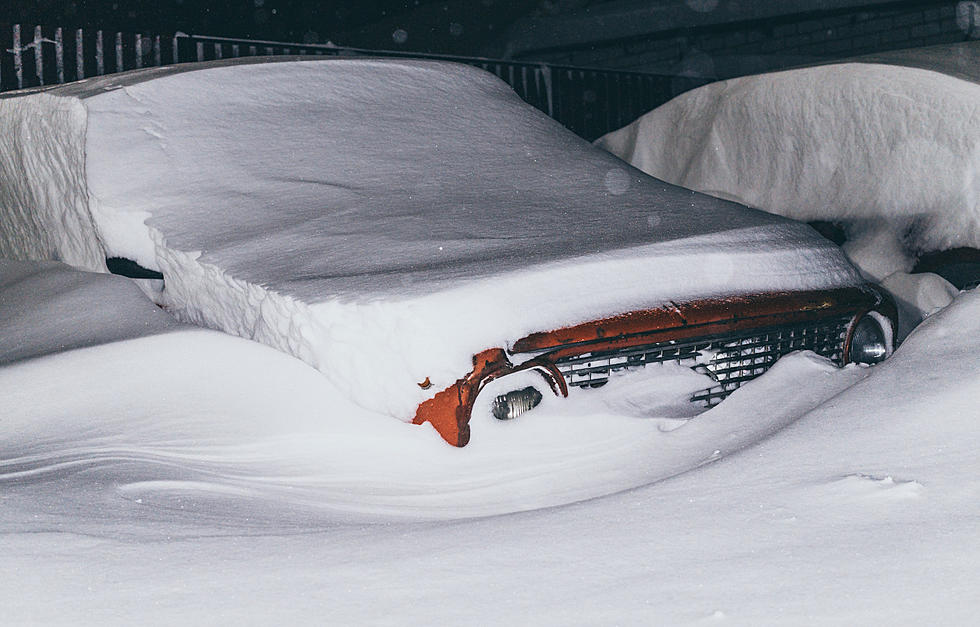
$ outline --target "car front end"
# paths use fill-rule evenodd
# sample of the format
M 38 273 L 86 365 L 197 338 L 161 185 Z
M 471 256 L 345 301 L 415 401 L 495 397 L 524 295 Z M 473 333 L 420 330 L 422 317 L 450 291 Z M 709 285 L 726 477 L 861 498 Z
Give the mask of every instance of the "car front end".
M 607 384 L 617 373 L 638 369 L 654 363 L 675 362 L 710 377 L 713 384 L 693 394 L 689 401 L 710 409 L 743 384 L 763 374 L 782 356 L 798 350 L 811 350 L 841 366 L 851 363 L 876 364 L 892 353 L 897 308 L 889 295 L 871 284 L 861 286 L 801 292 L 781 292 L 670 304 L 654 309 L 642 310 L 522 337 L 507 348 L 490 348 L 474 356 L 472 371 L 419 406 L 413 423 L 430 423 L 446 441 L 455 446 L 465 446 L 470 438 L 470 421 L 477 396 L 489 382 L 524 371 L 534 371 L 541 375 L 541 389 L 521 384 L 492 400 L 492 416 L 502 420 L 517 418 L 537 405 L 547 391 L 568 398 L 570 388 L 592 389 Z

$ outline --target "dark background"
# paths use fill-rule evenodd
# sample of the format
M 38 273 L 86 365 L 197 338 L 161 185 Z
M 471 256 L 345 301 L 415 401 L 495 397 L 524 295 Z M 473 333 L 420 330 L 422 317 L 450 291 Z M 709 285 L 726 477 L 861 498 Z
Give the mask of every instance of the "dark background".
M 192 34 L 407 52 L 445 54 L 716 79 L 903 48 L 927 46 L 980 38 L 980 1 L 938 0 L 101 0 L 0 0 L 0 25 L 63 27 L 169 36 L 178 31 Z
M 131 0 L 6 0 L 12 5 L 3 22 L 31 24 L 61 24 L 107 30 L 169 32 L 180 30 L 187 33 L 314 43 L 331 42 L 356 46 L 406 46 L 419 51 L 475 53 L 517 18 L 534 14 L 546 14 L 594 4 L 598 1 L 538 0 Z M 404 42 L 396 43 L 390 36 L 399 28 L 408 35 Z

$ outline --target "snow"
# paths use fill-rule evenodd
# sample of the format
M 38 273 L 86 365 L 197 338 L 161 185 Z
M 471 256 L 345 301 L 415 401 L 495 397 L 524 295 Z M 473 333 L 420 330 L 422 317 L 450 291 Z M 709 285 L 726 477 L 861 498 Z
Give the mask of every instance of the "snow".
M 869 279 L 881 282 L 894 273 L 893 285 L 916 283 L 909 275 L 916 254 L 958 247 L 980 247 L 980 88 L 973 63 L 980 52 L 980 43 L 969 43 L 879 55 L 863 60 L 739 78 L 711 84 L 686 93 L 595 143 L 659 179 L 795 219 L 842 221 L 850 241 L 844 246 L 849 258 Z M 917 288 L 895 295 L 924 316 L 934 302 L 914 303 Z
M 97 343 L 1 366 L 0 499 L 4 621 L 13 624 L 333 623 L 406 624 L 680 624 L 718 622 L 741 624 L 970 624 L 978 608 L 976 523 L 980 491 L 974 446 L 980 433 L 975 400 L 980 390 L 980 292 L 971 290 L 922 324 L 881 366 L 837 368 L 809 353 L 792 354 L 717 407 L 696 417 L 667 397 L 699 383 L 690 371 L 624 378 L 583 397 L 575 412 L 558 414 L 546 405 L 513 422 L 477 421 L 482 435 L 464 450 L 447 447 L 422 429 L 360 410 L 305 363 L 256 343 L 190 325 Z M 38 289 L 14 293 L 17 281 L 5 281 L 0 293 L 4 307 L 47 310 L 63 293 L 56 278 L 75 274 L 79 307 L 115 302 L 118 315 L 141 321 L 154 317 L 123 279 L 69 270 L 60 265 L 1 262 L 0 276 L 33 276 Z M 54 331 L 65 321 L 45 315 L 37 327 Z M 10 316 L 0 316 L 0 336 L 11 335 Z M 106 280 L 119 291 L 107 297 Z
M 487 415 L 492 387 L 478 401 L 471 444 L 459 450 L 443 443 L 428 426 L 410 426 L 355 402 L 341 379 L 310 367 L 326 307 L 349 329 L 368 329 L 366 344 L 390 341 L 417 316 L 462 314 L 453 297 L 480 301 L 483 288 L 505 303 L 503 287 L 491 291 L 491 275 L 544 296 L 598 272 L 610 283 L 609 302 L 636 296 L 615 274 L 642 270 L 646 261 L 628 245 L 481 277 L 475 263 L 469 281 L 429 290 L 423 285 L 349 299 L 304 300 L 255 276 L 236 277 L 214 251 L 181 244 L 139 194 L 92 197 L 91 152 L 54 144 L 78 137 L 78 101 L 48 92 L 0 101 L 0 107 L 69 112 L 59 137 L 5 135 L 5 163 L 26 163 L 37 154 L 76 154 L 63 171 L 37 162 L 0 186 L 16 211 L 2 213 L 0 257 L 59 257 L 71 265 L 102 271 L 103 245 L 116 234 L 136 252 L 147 240 L 169 283 L 131 281 L 54 262 L 0 260 L 0 559 L 2 622 L 12 624 L 579 624 L 895 625 L 972 624 L 980 607 L 977 525 L 980 508 L 980 411 L 980 290 L 946 295 L 943 284 L 915 284 L 936 310 L 881 365 L 838 368 L 811 353 L 792 353 L 716 407 L 699 415 L 684 398 L 704 381 L 690 370 L 666 364 L 619 377 L 599 390 L 572 390 L 572 399 L 548 398 L 517 421 L 499 422 Z M 758 212 L 732 214 L 740 230 L 693 234 L 658 212 L 637 213 L 650 230 L 671 232 L 652 244 L 668 286 L 686 276 L 709 290 L 725 281 L 806 282 L 806 269 L 842 271 L 838 259 L 806 230 L 776 218 L 769 227 Z M 175 321 L 143 296 L 161 299 L 173 289 L 188 295 L 185 309 L 270 325 L 269 336 L 301 339 L 289 353 L 224 333 Z M 653 183 L 619 164 L 616 171 L 589 166 L 611 201 Z M 745 277 L 776 259 L 789 275 Z M 171 193 L 190 201 L 197 192 L 172 178 Z M 27 211 L 41 192 L 56 200 L 46 211 Z M 20 129 L 52 118 L 19 114 Z M 562 316 L 587 314 L 561 299 Z M 870 245 L 862 250 L 870 264 L 882 263 Z M 209 228 L 202 207 L 187 214 Z M 102 122 L 133 117 L 125 107 Z
M 104 270 L 101 254 L 131 258 L 166 275 L 166 288 L 146 293 L 180 319 L 257 340 L 308 362 L 360 406 L 409 421 L 419 403 L 468 373 L 476 352 L 506 345 L 527 334 L 673 301 L 765 291 L 838 287 L 862 282 L 838 250 L 803 226 L 655 181 L 581 140 L 523 102 L 499 79 L 468 66 L 422 61 L 365 59 L 289 60 L 258 63 L 236 60 L 135 71 L 0 100 L 20 125 L 47 124 L 51 132 L 22 134 L 3 149 L 11 165 L 0 182 L 20 210 L 0 217 L 0 254 L 17 259 L 57 258 L 87 270 Z M 28 195 L 41 183 L 57 193 L 57 203 Z M 428 378 L 433 385 L 427 392 L 417 385 Z
M 105 270 L 104 261 L 89 214 L 84 176 L 84 109 L 77 101 L 54 98 L 46 94 L 37 94 L 28 99 L 0 98 L 0 117 L 3 121 L 4 132 L 0 136 L 0 202 L 0 256 L 25 259 L 56 259 L 82 267 Z
M 0 316 L 0 334 L 22 338 L 22 359 L 0 373 L 0 389 L 9 390 L 2 449 L 14 476 L 47 476 L 69 466 L 99 466 L 123 458 L 126 462 L 120 490 L 145 502 L 181 495 L 240 497 L 246 501 L 291 503 L 317 518 L 322 512 L 439 519 L 491 515 L 575 501 L 642 484 L 702 463 L 714 454 L 695 434 L 724 434 L 734 446 L 780 426 L 784 414 L 768 420 L 739 420 L 736 401 L 725 411 L 714 410 L 681 433 L 674 431 L 702 410 L 689 402 L 690 394 L 711 384 L 711 380 L 683 366 L 667 364 L 619 377 L 600 391 L 573 389 L 571 401 L 548 395 L 534 411 L 534 421 L 497 422 L 488 406 L 496 394 L 522 385 L 512 379 L 492 382 L 478 399 L 471 426 L 475 436 L 463 457 L 426 427 L 407 425 L 357 407 L 315 370 L 280 352 L 221 333 L 177 323 L 145 300 L 131 283 L 123 278 L 81 272 L 50 262 L 34 269 L 30 284 L 14 280 L 0 284 L 6 312 L 23 314 Z M 656 464 L 639 456 L 631 465 L 609 451 L 635 451 L 670 441 Z M 30 263 L 0 261 L 0 275 L 23 274 Z M 75 319 L 74 311 L 96 311 L 102 326 Z M 68 330 L 76 345 L 61 344 L 57 355 L 51 345 Z M 67 282 L 72 282 L 71 307 L 65 307 Z M 521 373 L 533 383 L 539 382 L 534 373 Z M 38 381 L 52 386 L 39 394 Z M 23 358 L 49 355 L 34 361 Z
M 152 304 L 132 281 L 110 275 L 78 272 L 57 262 L 21 262 L 0 260 L 0 330 L 0 365 L 68 350 L 172 331 L 180 325 L 173 318 Z
M 922 252 L 961 246 L 980 246 L 980 168 L 980 126 L 976 104 L 980 95 L 980 85 L 932 71 L 888 65 L 851 63 L 793 70 L 714 83 L 688 93 L 655 110 L 625 128 L 599 139 L 597 143 L 637 166 L 665 180 L 802 220 L 884 218 L 913 230 L 914 244 Z

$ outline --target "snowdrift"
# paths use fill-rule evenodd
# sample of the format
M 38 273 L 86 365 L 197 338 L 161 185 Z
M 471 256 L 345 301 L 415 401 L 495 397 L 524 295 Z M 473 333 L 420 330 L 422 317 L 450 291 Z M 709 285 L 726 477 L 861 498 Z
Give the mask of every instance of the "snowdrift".
M 12 624 L 209 624 L 214 622 L 314 624 L 431 623 L 433 607 L 459 624 L 656 624 L 727 623 L 756 625 L 973 624 L 979 605 L 976 537 L 980 500 L 978 396 L 980 392 L 980 292 L 974 289 L 919 327 L 889 360 L 873 368 L 834 366 L 807 353 L 790 355 L 718 406 L 692 420 L 636 419 L 610 403 L 592 416 L 535 414 L 526 421 L 500 422 L 487 417 L 487 432 L 464 449 L 450 448 L 416 428 L 353 408 L 314 369 L 273 349 L 218 332 L 191 327 L 0 366 L 0 531 L 3 535 L 3 571 L 13 583 L 0 591 L 5 622 Z M 117 311 L 142 320 L 146 303 L 130 302 L 128 281 L 67 270 L 57 264 L 11 266 L 0 261 L 0 275 L 32 276 L 36 290 L 16 292 L 17 282 L 0 283 L 0 307 L 48 309 L 63 296 L 55 278 L 78 274 L 79 301 L 96 307 L 104 301 L 103 279 L 119 285 Z M 40 337 L 23 335 L 0 310 L 0 338 L 18 337 L 28 346 Z M 47 315 L 35 327 L 56 334 L 60 320 Z M 476 518 L 404 524 L 390 518 Z M 561 508 L 554 505 L 601 494 L 609 495 Z M 538 509 L 502 517 L 485 514 Z
M 147 300 L 134 282 L 117 276 L 78 271 L 58 262 L 22 262 L 0 259 L 0 366 L 10 363 L 75 349 L 170 332 L 184 326 Z
M 78 271 L 56 262 L 13 262 L 0 259 L 0 397 L 4 398 L 0 439 L 0 487 L 23 481 L 27 486 L 62 489 L 64 473 L 80 481 L 69 491 L 83 502 L 94 484 L 111 486 L 121 520 L 133 500 L 162 511 L 173 508 L 232 521 L 246 510 L 249 520 L 278 519 L 308 526 L 316 521 L 471 518 L 564 504 L 627 489 L 687 470 L 715 458 L 717 444 L 745 445 L 781 427 L 824 396 L 849 384 L 848 377 L 836 377 L 829 388 L 815 380 L 807 392 L 782 401 L 767 400 L 771 413 L 761 418 L 753 408 L 761 401 L 742 390 L 723 405 L 706 412 L 688 401 L 692 392 L 705 386 L 702 376 L 678 364 L 652 365 L 601 390 L 571 390 L 577 402 L 547 396 L 529 421 L 502 422 L 492 418 L 489 405 L 495 394 L 493 381 L 472 424 L 479 437 L 467 446 L 465 456 L 425 431 L 358 407 L 316 370 L 274 349 L 222 333 L 179 323 L 148 301 L 131 281 L 117 276 Z M 792 387 L 792 379 L 837 371 L 828 361 L 811 356 L 778 365 L 766 376 L 772 387 Z
M 305 360 L 363 406 L 410 420 L 418 403 L 470 371 L 472 354 L 530 333 L 680 299 L 760 291 L 836 287 L 861 281 L 838 250 L 801 225 L 653 180 L 576 137 L 524 103 L 499 80 L 474 68 L 434 62 L 362 59 L 280 60 L 276 62 L 230 61 L 138 71 L 0 99 L 0 114 L 5 130 L 0 147 L 0 255 L 23 259 L 58 259 L 85 269 L 103 271 L 105 256 L 125 256 L 166 275 L 166 289 L 145 292 L 179 318 L 255 339 Z M 427 392 L 417 385 L 428 378 L 433 385 Z
M 719 445 L 729 449 L 752 445 L 871 371 L 850 366 L 843 375 L 831 362 L 809 353 L 780 360 L 760 381 L 737 391 L 724 403 L 706 412 L 689 401 L 692 392 L 705 386 L 702 376 L 679 364 L 651 365 L 599 390 L 570 390 L 574 403 L 548 395 L 526 421 L 498 421 L 488 406 L 507 381 L 491 381 L 471 424 L 477 436 L 463 454 L 426 431 L 357 406 L 315 369 L 274 349 L 220 332 L 178 323 L 147 300 L 130 280 L 115 276 L 79 271 L 55 262 L 13 262 L 0 259 L 0 416 L 0 483 L 6 500 L 15 488 L 28 502 L 40 492 L 65 491 L 87 507 L 99 502 L 101 515 L 126 521 L 134 502 L 163 517 L 175 509 L 190 517 L 204 515 L 229 522 L 242 519 L 305 526 L 350 521 L 464 519 L 567 504 L 651 483 L 717 459 Z M 783 394 L 805 378 L 806 392 Z M 0 527 L 12 521 L 0 514 Z
M 804 68 L 719 82 L 688 92 L 595 143 L 641 169 L 666 181 L 801 220 L 836 220 L 848 223 L 851 259 L 879 281 L 895 270 L 909 271 L 914 258 L 908 254 L 980 245 L 980 87 L 976 63 L 980 56 L 980 43 L 971 43 L 884 54 L 856 62 Z

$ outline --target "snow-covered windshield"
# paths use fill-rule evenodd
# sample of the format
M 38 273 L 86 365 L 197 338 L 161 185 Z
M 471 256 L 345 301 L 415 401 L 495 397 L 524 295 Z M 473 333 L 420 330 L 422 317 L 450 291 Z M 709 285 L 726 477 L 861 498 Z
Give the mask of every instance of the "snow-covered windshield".
M 487 73 L 465 66 L 432 61 L 340 60 L 224 66 L 178 73 L 107 92 L 96 89 L 85 95 L 88 113 L 87 170 L 97 221 L 109 225 L 137 214 L 165 236 L 170 247 L 204 251 L 201 261 L 215 263 L 237 277 L 265 284 L 305 300 L 322 300 L 325 296 L 405 293 L 407 285 L 426 291 L 536 263 L 729 230 L 747 229 L 773 223 L 767 216 L 651 180 L 584 142 L 520 100 L 504 83 Z M 108 247 L 137 258 L 150 256 L 135 248 L 129 231 L 106 235 Z

